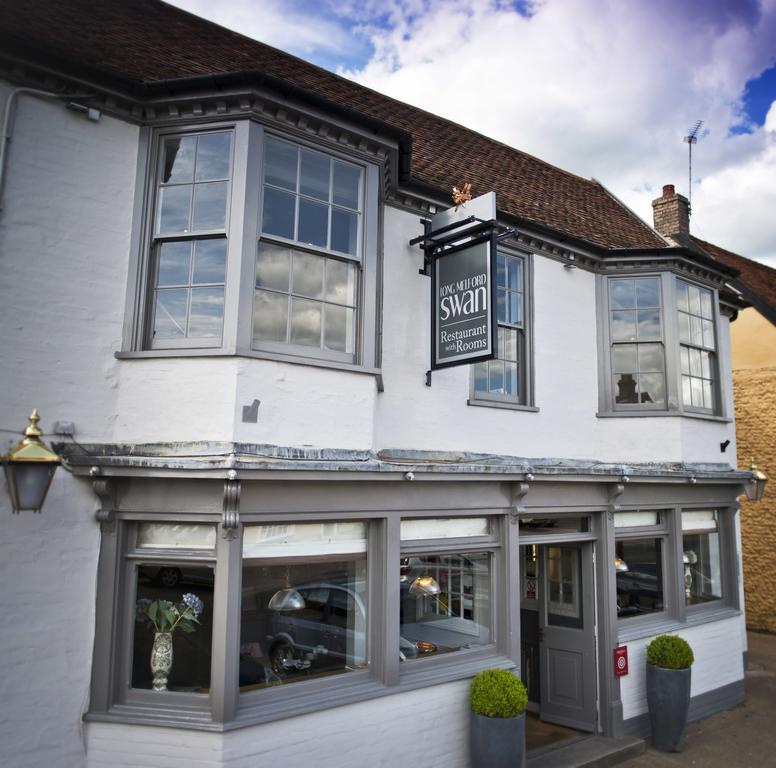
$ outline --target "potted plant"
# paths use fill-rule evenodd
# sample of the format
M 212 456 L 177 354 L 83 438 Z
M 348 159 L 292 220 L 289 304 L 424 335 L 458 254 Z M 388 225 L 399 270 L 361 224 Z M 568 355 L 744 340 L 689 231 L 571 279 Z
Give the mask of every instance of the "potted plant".
M 684 734 L 690 702 L 691 668 L 694 658 L 691 646 L 683 639 L 674 635 L 660 635 L 652 640 L 647 649 L 647 697 L 653 746 L 659 750 L 680 752 L 683 748 Z
M 488 669 L 479 673 L 472 682 L 470 694 L 471 719 L 470 736 L 471 760 L 472 768 L 523 768 L 525 761 L 525 709 L 527 701 L 526 688 L 517 676 L 505 669 Z
M 155 632 L 150 659 L 150 665 L 153 676 L 153 691 L 166 691 L 169 673 L 172 667 L 173 655 L 173 634 L 178 628 L 187 633 L 195 632 L 195 624 L 200 624 L 198 619 L 204 608 L 202 600 L 192 593 L 183 594 L 181 601 L 177 603 L 162 599 L 152 600 L 144 598 L 137 601 L 137 620 L 148 624 Z

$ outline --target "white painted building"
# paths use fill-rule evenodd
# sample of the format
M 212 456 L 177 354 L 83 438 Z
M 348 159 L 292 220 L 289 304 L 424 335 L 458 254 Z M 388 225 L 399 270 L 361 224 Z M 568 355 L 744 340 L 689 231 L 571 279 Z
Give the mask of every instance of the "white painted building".
M 0 212 L 0 428 L 21 431 L 32 406 L 39 409 L 46 438 L 64 457 L 41 513 L 12 515 L 8 493 L 1 493 L 0 762 L 5 766 L 293 766 L 314 754 L 314 765 L 468 766 L 468 682 L 479 669 L 520 668 L 538 717 L 606 737 L 645 732 L 644 653 L 650 638 L 664 631 L 684 635 L 695 649 L 691 715 L 698 717 L 742 701 L 745 640 L 736 500 L 749 473 L 736 471 L 728 324 L 742 304 L 726 285 L 735 273 L 696 249 L 673 246 L 612 198 L 603 188 L 153 0 L 107 9 L 76 0 L 11 1 L 0 18 L 0 103 L 8 128 L 3 154 Z M 478 194 L 495 189 L 499 222 L 508 232 L 499 244 L 497 360 L 432 372 L 429 368 L 431 291 L 421 250 L 408 242 L 423 233 L 422 220 L 449 206 L 450 187 L 470 181 Z M 179 600 L 186 591 L 205 601 L 201 623 L 191 635 L 176 631 L 168 690 L 153 690 L 148 661 L 154 633 L 134 618 L 138 600 Z M 614 677 L 612 650 L 629 647 L 630 673 Z M 2 431 L 2 453 L 19 438 Z

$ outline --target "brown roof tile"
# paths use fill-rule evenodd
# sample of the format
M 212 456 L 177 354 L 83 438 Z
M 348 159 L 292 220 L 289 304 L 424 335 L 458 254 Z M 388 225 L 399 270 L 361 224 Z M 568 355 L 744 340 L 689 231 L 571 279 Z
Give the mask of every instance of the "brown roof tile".
M 776 270 L 766 265 L 749 259 L 691 235 L 691 240 L 713 258 L 740 271 L 738 279 L 732 281 L 733 285 L 739 288 L 744 296 L 748 300 L 776 325 Z
M 383 95 L 264 44 L 155 0 L 3 0 L 0 12 L 0 40 L 5 48 L 48 60 L 61 66 L 99 72 L 131 85 L 148 84 L 169 79 L 248 72 L 264 72 L 331 101 L 339 103 L 412 134 L 411 180 L 446 192 L 464 180 L 472 183 L 475 194 L 495 189 L 500 211 L 606 248 L 661 248 L 666 244 L 648 226 L 615 199 L 595 180 L 586 180 L 442 118 Z

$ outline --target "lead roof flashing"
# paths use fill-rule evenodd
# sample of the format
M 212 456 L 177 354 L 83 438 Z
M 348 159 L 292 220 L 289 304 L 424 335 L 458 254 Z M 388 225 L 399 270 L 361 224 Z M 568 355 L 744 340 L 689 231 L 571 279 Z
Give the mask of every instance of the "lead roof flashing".
M 751 474 L 722 463 L 637 463 L 629 464 L 546 457 L 518 457 L 506 455 L 447 451 L 423 451 L 388 449 L 379 452 L 326 448 L 303 448 L 241 443 L 202 443 L 186 443 L 55 445 L 75 474 L 83 476 L 151 474 L 155 472 L 193 478 L 198 476 L 219 477 L 235 471 L 237 478 L 249 480 L 253 474 L 277 473 L 278 479 L 288 474 L 313 473 L 321 479 L 332 474 L 368 475 L 368 479 L 403 479 L 410 473 L 418 478 L 437 476 L 516 479 L 523 480 L 530 476 L 537 480 L 598 480 L 604 482 L 621 482 L 624 476 L 630 481 L 717 482 L 745 483 Z

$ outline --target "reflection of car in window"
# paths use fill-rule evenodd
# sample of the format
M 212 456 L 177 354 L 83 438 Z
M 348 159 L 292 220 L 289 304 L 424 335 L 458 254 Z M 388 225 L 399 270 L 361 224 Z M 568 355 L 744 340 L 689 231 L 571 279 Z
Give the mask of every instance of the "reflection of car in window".
M 617 595 L 617 609 L 619 615 L 627 615 L 632 613 L 653 612 L 663 609 L 662 578 L 656 563 L 633 563 L 628 560 L 628 571 L 618 571 L 616 575 Z
M 366 664 L 366 584 L 362 582 L 347 585 L 323 582 L 295 587 L 306 603 L 303 608 L 286 611 L 271 611 L 267 642 L 271 667 L 275 673 L 281 675 L 315 669 L 319 670 L 350 669 L 358 668 Z M 409 658 L 435 651 L 436 647 L 430 643 L 410 641 L 400 636 L 400 655 Z

